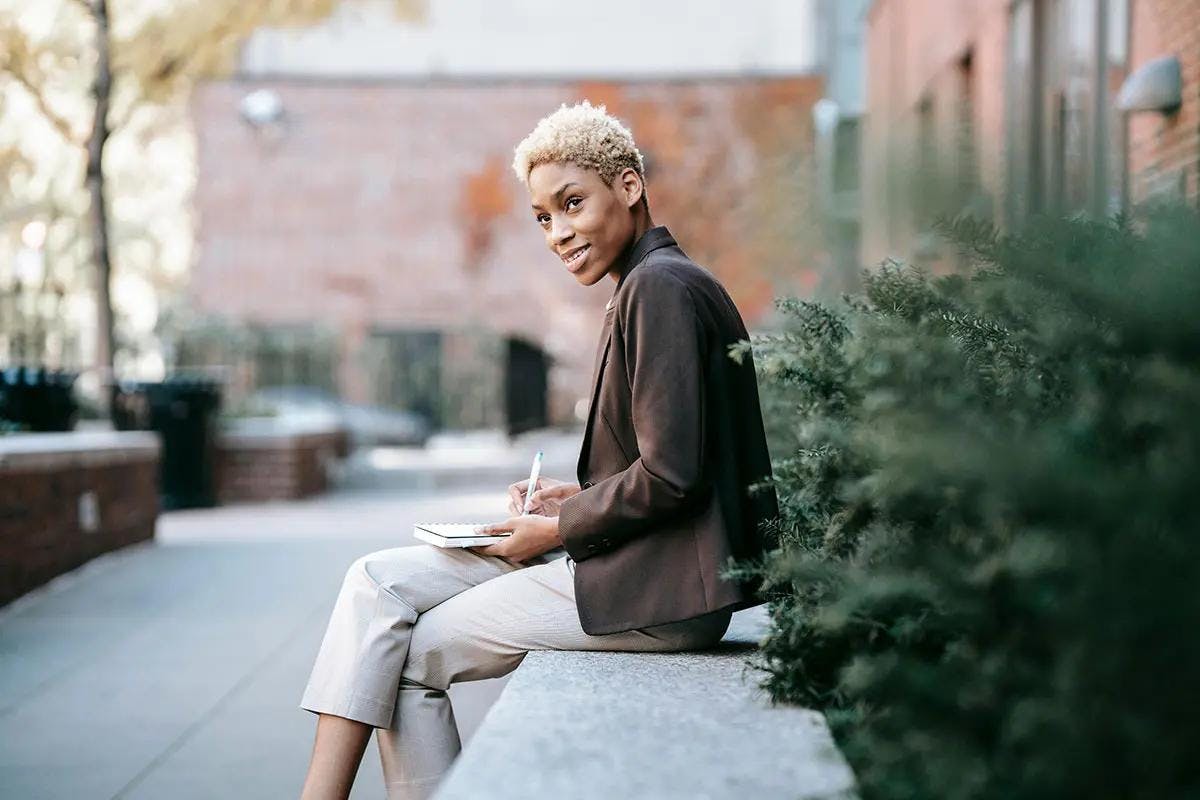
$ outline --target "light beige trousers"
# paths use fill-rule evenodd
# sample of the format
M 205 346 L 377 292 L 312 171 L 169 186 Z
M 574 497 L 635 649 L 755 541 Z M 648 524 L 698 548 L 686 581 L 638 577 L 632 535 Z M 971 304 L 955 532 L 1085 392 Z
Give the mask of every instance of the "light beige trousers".
M 515 670 L 528 651 L 542 649 L 573 650 L 677 651 L 711 647 L 723 636 L 731 616 L 724 610 L 690 620 L 621 633 L 591 636 L 580 627 L 574 596 L 573 566 L 565 556 L 520 564 L 468 550 L 419 545 L 381 550 L 358 558 L 348 569 L 299 707 L 367 723 L 379 729 L 376 734 L 389 800 L 429 797 L 461 748 L 447 689 L 451 683 L 497 677 Z

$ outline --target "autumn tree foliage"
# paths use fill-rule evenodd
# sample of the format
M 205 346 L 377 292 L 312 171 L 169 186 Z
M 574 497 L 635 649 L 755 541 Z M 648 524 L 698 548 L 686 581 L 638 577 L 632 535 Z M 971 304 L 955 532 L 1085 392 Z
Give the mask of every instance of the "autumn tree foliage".
M 173 179 L 144 152 L 186 126 L 185 102 L 192 83 L 200 77 L 224 74 L 235 66 L 239 47 L 252 32 L 263 26 L 304 26 L 324 18 L 338 6 L 337 0 L 266 0 L 250 3 L 219 0 L 0 0 L 0 98 L 6 120 L 0 143 L 0 240 L 12 238 L 12 230 L 33 219 L 50 227 L 45 246 L 52 268 L 47 277 L 60 294 L 91 288 L 96 296 L 98 367 L 112 371 L 115 347 L 110 290 L 114 271 L 136 261 L 152 273 L 164 249 L 178 247 L 165 239 L 190 237 L 179 229 L 188 189 L 172 191 L 169 198 L 176 218 L 164 223 L 161 210 L 162 188 Z M 399 13 L 414 16 L 424 13 L 424 0 L 396 0 Z M 112 164 L 113 150 L 125 151 L 122 163 Z M 112 213 L 119 206 L 128 206 L 126 213 Z M 0 321 L 0 326 L 15 324 L 12 318 Z M 186 158 L 175 158 L 175 172 Z

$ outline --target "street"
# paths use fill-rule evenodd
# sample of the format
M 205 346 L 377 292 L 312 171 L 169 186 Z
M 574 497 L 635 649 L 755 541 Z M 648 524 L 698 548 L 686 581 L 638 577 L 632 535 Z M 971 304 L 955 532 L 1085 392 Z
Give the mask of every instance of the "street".
M 487 457 L 497 474 L 480 488 L 412 488 L 411 472 L 376 470 L 369 476 L 350 474 L 339 491 L 308 501 L 175 512 L 161 516 L 156 541 L 128 547 L 97 559 L 0 609 L 0 795 L 6 798 L 272 799 L 298 796 L 311 747 L 316 717 L 297 706 L 345 569 L 359 555 L 382 548 L 413 544 L 411 526 L 414 521 L 483 521 L 505 519 L 507 474 L 501 475 L 494 454 Z M 455 686 L 451 692 L 463 738 L 468 738 L 504 684 L 503 679 Z M 377 751 L 372 739 L 352 798 L 383 798 Z M 569 477 L 573 439 L 565 436 L 560 447 L 547 446 L 547 475 Z

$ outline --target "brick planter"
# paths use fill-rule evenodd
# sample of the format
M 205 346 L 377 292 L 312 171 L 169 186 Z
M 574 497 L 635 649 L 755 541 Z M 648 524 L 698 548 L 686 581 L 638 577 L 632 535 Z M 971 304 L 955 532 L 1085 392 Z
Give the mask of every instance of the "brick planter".
M 7 602 L 98 555 L 154 536 L 159 507 L 158 494 L 159 441 L 155 435 L 141 432 L 97 433 L 20 434 L 0 437 L 0 605 Z
M 240 421 L 222 432 L 218 437 L 216 474 L 217 496 L 219 504 L 299 499 L 321 493 L 328 488 L 330 471 L 337 460 L 347 453 L 347 434 L 339 429 L 320 425 L 306 426 L 290 425 L 268 419 Z

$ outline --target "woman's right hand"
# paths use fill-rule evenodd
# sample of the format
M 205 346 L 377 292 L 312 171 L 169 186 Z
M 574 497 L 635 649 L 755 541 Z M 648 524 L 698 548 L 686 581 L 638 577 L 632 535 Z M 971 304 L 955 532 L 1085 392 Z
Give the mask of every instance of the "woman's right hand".
M 550 517 L 557 517 L 562 502 L 580 491 L 580 485 L 545 477 L 539 477 L 533 492 L 531 500 L 530 513 Z M 515 516 L 523 514 L 528 483 L 528 479 L 509 485 L 509 512 Z

